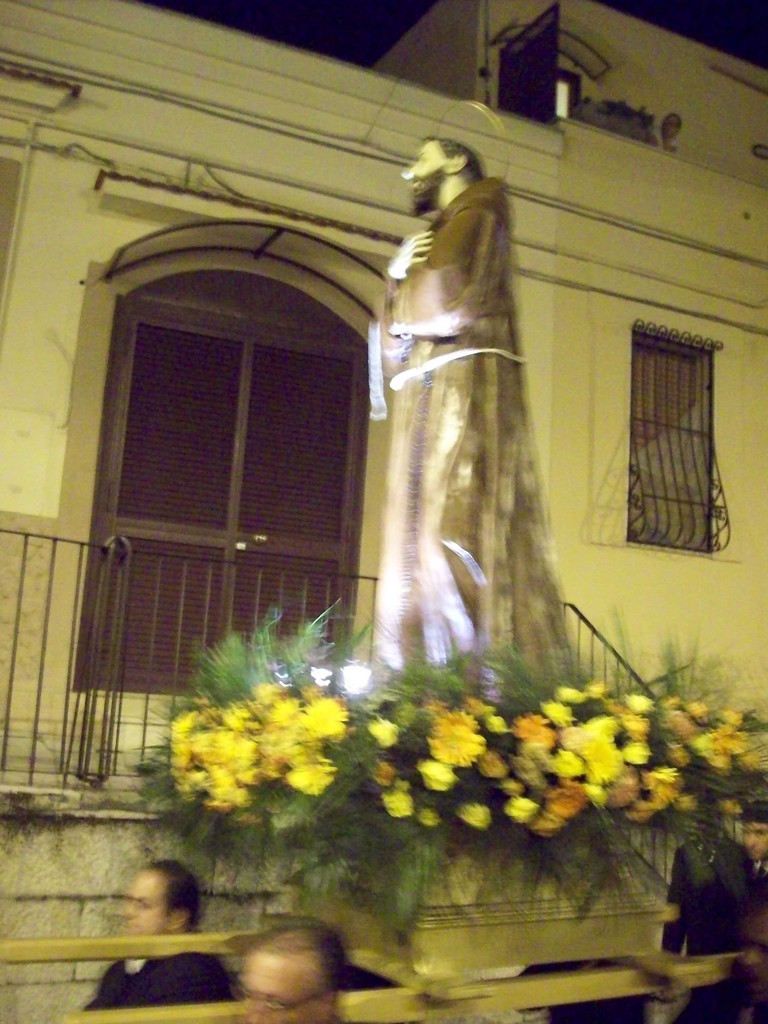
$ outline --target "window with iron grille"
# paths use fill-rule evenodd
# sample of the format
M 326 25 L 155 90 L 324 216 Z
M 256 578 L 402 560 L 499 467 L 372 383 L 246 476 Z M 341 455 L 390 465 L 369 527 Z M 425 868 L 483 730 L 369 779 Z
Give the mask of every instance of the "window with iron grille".
M 721 551 L 729 541 L 730 529 L 725 499 L 716 460 L 713 430 L 714 352 L 722 348 L 722 343 L 638 321 L 633 325 L 629 478 L 627 540 L 638 543 L 701 552 Z

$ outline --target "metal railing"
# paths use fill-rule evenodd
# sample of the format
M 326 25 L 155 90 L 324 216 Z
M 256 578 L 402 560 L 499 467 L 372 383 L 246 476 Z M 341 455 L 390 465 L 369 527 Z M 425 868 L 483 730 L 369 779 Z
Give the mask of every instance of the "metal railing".
M 127 539 L 115 536 L 102 545 L 13 531 L 0 531 L 0 781 L 10 785 L 60 786 L 77 779 L 97 785 L 108 778 L 133 777 L 148 748 L 160 740 L 170 701 L 185 689 L 199 648 L 211 644 L 229 628 L 251 631 L 279 603 L 284 617 L 275 626 L 277 633 L 331 609 L 326 627 L 331 638 L 352 634 L 374 618 L 375 579 L 281 565 L 261 564 L 134 550 Z

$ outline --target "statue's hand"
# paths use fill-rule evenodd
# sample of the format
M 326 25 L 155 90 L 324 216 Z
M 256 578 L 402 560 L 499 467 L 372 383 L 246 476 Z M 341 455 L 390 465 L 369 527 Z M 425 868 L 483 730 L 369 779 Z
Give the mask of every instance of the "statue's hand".
M 387 272 L 390 277 L 395 280 L 403 280 L 407 275 L 411 267 L 426 261 L 432 246 L 433 234 L 432 230 L 427 231 L 410 236 L 404 239 L 395 255 L 388 265 Z

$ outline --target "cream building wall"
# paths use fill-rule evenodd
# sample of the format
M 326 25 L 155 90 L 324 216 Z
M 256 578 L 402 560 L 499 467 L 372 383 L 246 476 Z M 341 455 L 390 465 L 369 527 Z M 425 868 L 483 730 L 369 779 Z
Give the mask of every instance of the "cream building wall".
M 751 131 L 768 98 L 721 76 L 723 109 L 706 136 L 691 86 L 701 70 L 701 48 L 611 12 L 588 0 L 564 2 L 564 17 L 580 17 L 613 56 L 616 77 L 599 87 L 652 109 L 681 109 L 686 138 L 678 157 L 574 122 L 547 127 L 503 114 L 503 130 L 477 106 L 459 103 L 455 94 L 333 61 L 122 0 L 8 0 L 0 6 L 0 61 L 80 84 L 81 93 L 49 108 L 22 98 L 0 73 L 0 172 L 17 186 L 0 195 L 0 229 L 8 237 L 0 339 L 0 526 L 85 539 L 89 527 L 112 315 L 119 294 L 146 279 L 137 273 L 106 282 L 102 271 L 117 249 L 166 226 L 208 218 L 246 217 L 295 227 L 345 247 L 380 270 L 396 238 L 416 229 L 399 173 L 425 134 L 458 135 L 485 154 L 489 172 L 505 176 L 514 200 L 520 312 L 535 424 L 567 597 L 619 647 L 626 635 L 640 669 L 652 671 L 660 645 L 670 638 L 726 658 L 741 690 L 759 697 L 768 664 L 765 635 L 767 546 L 762 524 L 768 504 L 762 447 L 768 335 L 768 183 L 753 157 L 741 162 L 729 131 Z M 716 358 L 716 438 L 733 539 L 725 552 L 703 556 L 626 545 L 625 530 L 631 325 L 637 318 L 724 341 Z M 369 438 L 360 572 L 376 574 L 388 424 L 372 423 Z M 352 272 L 339 264 L 331 273 L 369 307 L 377 306 L 381 287 L 374 274 Z M 316 293 L 359 331 L 364 345 L 366 316 L 328 291 Z M 221 182 L 262 208 L 233 207 Z M 106 166 L 141 181 L 96 180 Z M 491 0 L 494 26 L 509 15 Z M 454 26 L 457 5 L 444 0 Z M 659 73 L 650 88 L 649 64 Z

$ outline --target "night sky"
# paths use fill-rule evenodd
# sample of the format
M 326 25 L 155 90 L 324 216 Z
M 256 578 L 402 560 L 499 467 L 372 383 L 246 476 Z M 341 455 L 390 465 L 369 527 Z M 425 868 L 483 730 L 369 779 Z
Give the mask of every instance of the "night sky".
M 141 0 L 155 6 L 167 8 L 370 68 L 437 0 Z M 608 0 L 607 5 L 741 58 L 768 69 L 768 0 Z

